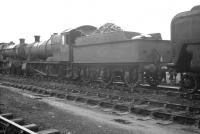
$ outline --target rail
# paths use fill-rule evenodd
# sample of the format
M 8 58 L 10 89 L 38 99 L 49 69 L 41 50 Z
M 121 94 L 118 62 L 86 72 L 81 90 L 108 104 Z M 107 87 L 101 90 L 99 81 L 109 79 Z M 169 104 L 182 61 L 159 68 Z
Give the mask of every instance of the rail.
M 1 116 L 0 117 L 0 125 L 6 127 L 10 127 L 10 125 L 15 128 L 19 129 L 20 134 L 38 134 L 34 132 L 20 125 L 19 125 L 16 123 L 12 121 Z M 6 128 L 5 131 L 4 133 L 6 133 Z

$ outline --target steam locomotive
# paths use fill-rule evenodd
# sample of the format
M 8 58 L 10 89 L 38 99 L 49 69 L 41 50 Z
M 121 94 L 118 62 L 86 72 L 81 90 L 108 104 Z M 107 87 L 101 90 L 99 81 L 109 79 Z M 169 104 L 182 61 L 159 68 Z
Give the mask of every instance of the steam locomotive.
M 171 62 L 172 53 L 171 50 L 171 42 L 166 40 L 161 40 L 160 34 L 151 34 L 147 36 L 142 35 L 136 32 L 123 31 L 119 27 L 109 23 L 98 29 L 96 27 L 88 25 L 81 26 L 77 28 L 65 30 L 59 34 L 55 33 L 46 41 L 40 41 L 40 36 L 35 36 L 35 42 L 29 44 L 25 43 L 25 39 L 20 39 L 20 44 L 8 43 L 2 43 L 0 46 L 0 70 L 2 73 L 6 73 L 18 75 L 42 77 L 55 77 L 63 79 L 67 79 L 80 80 L 84 82 L 96 82 L 104 84 L 112 84 L 133 86 L 135 84 L 145 79 L 151 86 L 155 86 L 160 83 L 161 75 L 161 67 L 167 63 Z
M 181 81 L 181 86 L 183 90 L 191 92 L 195 92 L 199 90 L 200 88 L 200 6 L 195 6 L 189 11 L 183 12 L 176 15 L 173 19 L 171 23 L 171 38 L 173 49 L 173 61 L 174 65 L 172 66 L 177 72 L 181 72 L 182 76 Z

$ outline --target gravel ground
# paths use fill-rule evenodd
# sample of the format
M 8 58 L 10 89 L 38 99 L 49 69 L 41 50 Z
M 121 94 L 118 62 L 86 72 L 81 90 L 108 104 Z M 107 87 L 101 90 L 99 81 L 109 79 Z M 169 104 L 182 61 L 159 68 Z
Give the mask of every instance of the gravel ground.
M 40 130 L 44 129 L 53 128 L 60 130 L 62 134 L 71 134 L 69 133 L 76 134 L 127 134 L 134 133 L 127 130 L 125 130 L 110 126 L 91 120 L 84 117 L 71 114 L 67 113 L 62 110 L 57 109 L 43 102 L 25 97 L 17 93 L 12 92 L 8 90 L 0 88 L 0 110 L 4 112 L 9 112 L 14 113 L 17 117 L 21 117 L 25 119 L 26 122 L 34 123 L 40 126 Z
M 53 128 L 57 129 L 63 134 L 158 134 L 162 133 L 163 134 L 196 134 L 196 132 L 192 130 L 192 132 L 187 129 L 185 131 L 173 129 L 169 128 L 165 128 L 156 126 L 147 125 L 146 121 L 142 124 L 135 121 L 132 126 L 125 126 L 124 124 L 120 124 L 115 122 L 111 122 L 109 116 L 90 110 L 68 104 L 61 101 L 56 101 L 48 99 L 43 100 L 24 96 L 24 91 L 19 90 L 14 92 L 8 89 L 0 88 L 0 111 L 11 112 L 15 114 L 16 116 L 24 118 L 26 122 L 34 123 L 40 126 L 40 130 L 44 129 Z M 15 91 L 15 88 L 11 89 Z M 180 129 L 180 127 L 177 128 Z

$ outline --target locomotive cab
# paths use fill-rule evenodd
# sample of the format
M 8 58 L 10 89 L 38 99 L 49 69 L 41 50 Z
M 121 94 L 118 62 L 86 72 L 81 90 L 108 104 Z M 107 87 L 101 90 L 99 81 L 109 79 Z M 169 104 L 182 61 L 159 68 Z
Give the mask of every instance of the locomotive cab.
M 85 36 L 91 33 L 98 28 L 96 28 L 96 27 L 88 25 L 84 25 L 77 28 L 73 29 L 68 29 L 62 32 L 62 38 L 64 45 L 68 45 L 69 47 L 69 61 L 73 62 L 73 47 L 75 46 L 76 40 L 78 37 Z

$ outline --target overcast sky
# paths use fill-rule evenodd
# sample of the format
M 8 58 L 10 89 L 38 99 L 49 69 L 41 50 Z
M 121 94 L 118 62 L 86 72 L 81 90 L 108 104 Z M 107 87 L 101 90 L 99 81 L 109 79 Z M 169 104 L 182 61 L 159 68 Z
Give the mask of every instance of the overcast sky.
M 121 27 L 123 30 L 139 32 L 147 34 L 161 32 L 163 39 L 170 39 L 170 23 L 172 19 L 177 13 L 190 10 L 194 6 L 199 4 L 200 0 L 0 0 L 0 42 L 5 42 L 14 41 L 15 43 L 19 43 L 18 38 L 25 38 L 28 43 L 34 40 L 33 35 L 41 35 L 41 39 L 45 40 L 50 37 L 51 34 L 57 32 L 57 33 L 61 32 L 66 29 L 70 28 L 74 28 L 85 24 L 92 25 L 98 27 L 108 22 L 113 23 Z

